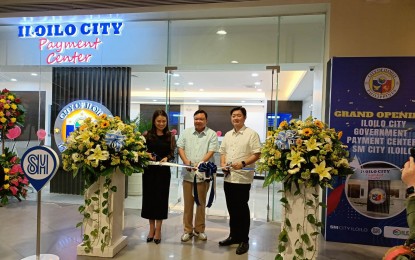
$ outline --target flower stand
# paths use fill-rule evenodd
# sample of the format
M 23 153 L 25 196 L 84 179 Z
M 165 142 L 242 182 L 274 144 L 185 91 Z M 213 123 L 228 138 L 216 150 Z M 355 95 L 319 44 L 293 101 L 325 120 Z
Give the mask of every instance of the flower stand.
M 127 237 L 122 234 L 124 226 L 124 206 L 125 184 L 125 175 L 117 169 L 113 174 L 111 185 L 115 185 L 117 188 L 117 192 L 112 192 L 108 199 L 109 208 L 107 209 L 112 213 L 108 216 L 102 213 L 92 213 L 91 220 L 88 220 L 84 230 L 84 234 L 90 234 L 94 229 L 98 229 L 98 237 L 92 240 L 90 252 L 86 252 L 82 243 L 77 246 L 77 254 L 82 255 L 104 257 L 113 257 L 123 248 L 127 245 Z M 93 197 L 98 189 L 100 190 L 99 198 L 99 202 L 103 201 L 103 194 L 105 179 L 105 177 L 99 177 L 98 181 L 96 182 L 87 189 L 85 193 L 85 198 L 89 198 Z M 110 231 L 108 246 L 105 246 L 103 252 L 101 249 L 101 240 L 105 238 L 101 231 L 101 227 L 108 227 Z M 93 221 L 92 219 L 96 220 L 98 221 Z
M 285 227 L 287 231 L 288 241 L 285 245 L 286 249 L 283 254 L 284 259 L 294 259 L 294 255 L 298 259 L 316 259 L 317 257 L 319 232 L 320 228 L 318 227 L 319 215 L 319 199 L 320 187 L 306 188 L 302 185 L 300 185 L 300 194 L 294 194 L 297 189 L 293 184 L 292 192 L 288 191 L 285 191 L 285 197 L 289 206 L 288 209 L 283 208 L 282 230 Z M 285 219 L 289 219 L 291 228 L 287 226 Z

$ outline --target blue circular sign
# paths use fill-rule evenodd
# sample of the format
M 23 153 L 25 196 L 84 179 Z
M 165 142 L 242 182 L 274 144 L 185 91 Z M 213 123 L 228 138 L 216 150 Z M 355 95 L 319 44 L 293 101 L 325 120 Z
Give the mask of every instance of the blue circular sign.
M 21 166 L 24 173 L 33 187 L 38 191 L 42 189 L 47 182 L 55 175 L 59 167 L 59 158 L 55 151 L 51 148 L 47 146 L 36 146 L 27 150 L 23 155 L 21 159 Z

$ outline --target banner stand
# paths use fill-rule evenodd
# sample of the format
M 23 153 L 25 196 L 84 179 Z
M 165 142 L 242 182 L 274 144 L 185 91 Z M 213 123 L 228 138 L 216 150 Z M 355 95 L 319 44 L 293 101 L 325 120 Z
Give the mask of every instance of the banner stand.
M 36 245 L 36 255 L 34 255 L 21 259 L 24 260 L 59 260 L 59 258 L 57 255 L 49 254 L 40 254 L 40 236 L 41 230 L 40 232 L 41 226 L 41 190 L 39 190 L 37 194 L 37 226 Z
M 48 181 L 50 181 L 56 173 L 59 166 L 59 158 L 55 151 L 49 147 L 45 146 L 36 146 L 29 149 L 23 154 L 21 162 L 21 166 L 23 171 L 25 175 L 29 180 L 32 185 L 37 191 L 37 222 L 36 245 L 36 254 L 22 259 L 23 260 L 59 260 L 58 256 L 51 254 L 40 254 L 40 245 L 41 223 L 41 190 Z

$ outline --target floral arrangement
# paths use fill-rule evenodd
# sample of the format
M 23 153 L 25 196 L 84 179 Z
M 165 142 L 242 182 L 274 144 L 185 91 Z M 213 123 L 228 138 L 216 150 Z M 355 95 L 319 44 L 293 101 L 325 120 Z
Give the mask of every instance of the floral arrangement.
M 279 235 L 278 253 L 275 260 L 283 260 L 288 246 L 293 248 L 293 259 L 315 259 L 317 247 L 317 237 L 322 224 L 318 219 L 318 213 L 319 207 L 325 207 L 324 203 L 320 202 L 318 187 L 325 188 L 332 188 L 331 184 L 333 176 L 345 176 L 354 173 L 348 162 L 349 153 L 340 140 L 342 135 L 341 131 L 337 132 L 322 122 L 311 117 L 303 121 L 299 120 L 283 121 L 276 130 L 270 131 L 261 152 L 261 156 L 257 166 L 259 172 L 268 172 L 264 182 L 264 187 L 274 182 L 282 182 L 283 186 L 281 202 L 284 209 L 284 216 L 281 231 Z M 296 204 L 302 200 L 301 206 L 303 213 L 298 207 L 294 213 L 291 203 Z M 297 219 L 302 215 L 300 222 L 292 223 L 293 219 Z M 290 218 L 290 214 L 296 214 L 297 218 Z
M 148 156 L 146 152 L 146 148 L 145 139 L 140 132 L 135 131 L 136 126 L 134 123 L 128 124 L 123 123 L 119 117 L 109 117 L 104 113 L 96 120 L 87 117 L 81 126 L 69 135 L 65 143 L 66 149 L 62 154 L 62 161 L 64 170 L 73 172 L 74 176 L 82 172 L 88 187 L 97 180 L 99 176 L 106 176 L 113 172 L 115 168 L 119 167 L 122 172 L 129 176 L 134 172 L 141 172 L 148 161 Z
M 16 97 L 16 95 L 7 89 L 3 89 L 0 94 L 0 129 L 6 130 L 14 128 L 16 125 L 23 126 L 25 114 L 25 110 L 21 102 L 20 98 Z
M 105 248 L 111 244 L 112 234 L 112 227 L 103 223 L 112 223 L 113 212 L 112 199 L 115 192 L 117 192 L 117 186 L 113 184 L 112 178 L 117 168 L 124 174 L 129 176 L 134 172 L 142 172 L 149 159 L 147 152 L 145 140 L 141 132 L 137 131 L 137 126 L 134 122 L 126 124 L 118 117 L 109 117 L 104 113 L 95 120 L 91 118 L 86 118 L 76 131 L 70 133 L 65 143 L 66 149 L 62 154 L 63 169 L 72 172 L 75 177 L 78 173 L 82 173 L 82 177 L 85 181 L 85 189 L 90 188 L 95 182 L 100 188 L 93 190 L 84 191 L 85 203 L 78 208 L 79 213 L 83 216 L 83 220 L 75 225 L 84 229 L 82 246 L 86 254 L 93 253 L 95 247 L 98 243 L 100 248 L 103 253 Z
M 0 187 L 0 192 L 1 204 L 6 205 L 9 201 L 9 197 L 13 196 L 20 201 L 22 198 L 26 198 L 27 192 L 27 188 L 29 183 L 22 170 L 20 164 L 20 160 L 14 152 L 10 152 L 8 148 L 5 148 L 3 153 L 0 158 L 0 164 L 3 169 L 5 175 L 4 179 L 4 183 L 2 187 Z
M 346 176 L 353 173 L 348 161 L 349 153 L 340 140 L 342 133 L 341 131 L 337 132 L 333 129 L 328 128 L 326 124 L 318 120 L 314 120 L 310 117 L 303 121 L 299 120 L 283 121 L 276 130 L 269 132 L 265 144 L 262 149 L 261 156 L 258 165 L 259 171 L 264 172 L 269 172 L 264 185 L 266 186 L 275 181 L 283 182 L 291 187 L 291 184 L 303 184 L 307 187 L 313 187 L 317 185 L 331 188 L 331 182 L 332 176 Z

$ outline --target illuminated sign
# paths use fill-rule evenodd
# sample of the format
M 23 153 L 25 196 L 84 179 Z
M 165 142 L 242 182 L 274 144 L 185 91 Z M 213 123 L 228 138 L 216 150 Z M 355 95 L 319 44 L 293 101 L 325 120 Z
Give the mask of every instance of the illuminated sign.
M 108 116 L 112 116 L 111 112 L 104 106 L 98 103 L 93 101 L 83 100 L 79 100 L 71 103 L 65 106 L 59 113 L 55 121 L 54 129 L 54 133 L 55 141 L 60 152 L 66 150 L 65 144 L 66 138 L 82 124 L 85 119 L 89 117 L 93 119 L 97 118 L 103 114 L 107 114 Z
M 18 26 L 18 38 L 39 38 L 39 42 L 38 47 L 41 52 L 49 52 L 46 57 L 46 63 L 49 65 L 65 64 L 69 63 L 74 64 L 85 63 L 89 63 L 93 56 L 93 51 L 97 51 L 99 47 L 103 42 L 98 36 L 120 36 L 124 24 L 121 22 L 105 22 L 101 23 L 66 24 L 66 25 L 59 24 L 37 25 L 24 25 Z M 86 38 L 78 40 L 67 40 L 68 37 L 74 37 L 77 36 L 82 36 Z M 66 53 L 71 50 L 76 50 L 71 53 Z
M 77 27 L 76 24 L 71 24 L 63 25 L 59 24 L 41 25 L 34 26 L 32 25 L 18 26 L 18 38 L 35 37 L 50 37 L 71 36 L 75 36 L 79 33 L 86 36 L 91 35 L 120 35 L 123 24 L 122 22 L 117 22 L 115 23 L 84 23 Z

